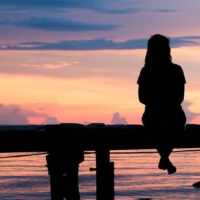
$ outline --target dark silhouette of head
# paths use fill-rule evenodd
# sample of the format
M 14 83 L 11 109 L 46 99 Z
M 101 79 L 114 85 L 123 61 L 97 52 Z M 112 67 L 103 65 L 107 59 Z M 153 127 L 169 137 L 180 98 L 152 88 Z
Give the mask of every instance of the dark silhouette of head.
M 171 63 L 172 58 L 171 57 L 170 41 L 167 37 L 160 34 L 156 34 L 152 36 L 151 36 L 149 40 L 148 39 L 148 44 L 147 51 L 145 59 L 145 66 L 154 65 L 167 64 Z

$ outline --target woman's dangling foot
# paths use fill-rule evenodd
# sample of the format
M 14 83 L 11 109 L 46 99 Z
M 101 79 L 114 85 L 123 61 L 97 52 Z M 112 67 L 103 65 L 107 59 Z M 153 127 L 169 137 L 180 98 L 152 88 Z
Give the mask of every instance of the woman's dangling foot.
M 158 168 L 163 170 L 167 170 L 169 175 L 175 173 L 176 171 L 176 167 L 174 166 L 173 165 L 168 158 L 161 158 L 159 164 L 158 163 Z
M 169 175 L 175 173 L 176 171 L 176 167 L 171 164 L 172 165 L 168 167 L 167 170 Z

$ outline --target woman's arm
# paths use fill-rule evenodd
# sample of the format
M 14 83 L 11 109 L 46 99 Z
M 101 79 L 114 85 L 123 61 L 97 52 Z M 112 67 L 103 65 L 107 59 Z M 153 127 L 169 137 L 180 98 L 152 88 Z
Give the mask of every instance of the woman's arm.
M 149 100 L 148 95 L 148 91 L 146 86 L 144 85 L 146 84 L 141 84 L 143 83 L 139 84 L 138 90 L 138 94 L 139 100 L 140 102 L 146 105 L 148 104 L 148 98 Z
M 179 86 L 178 84 L 177 90 L 175 92 L 175 100 L 178 105 L 179 105 L 183 102 L 184 98 L 185 88 L 185 84 L 180 84 Z

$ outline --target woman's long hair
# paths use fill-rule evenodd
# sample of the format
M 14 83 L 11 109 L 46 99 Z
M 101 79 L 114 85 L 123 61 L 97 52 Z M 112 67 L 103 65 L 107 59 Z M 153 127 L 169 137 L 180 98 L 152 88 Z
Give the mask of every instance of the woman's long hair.
M 161 65 L 159 64 L 166 65 L 172 62 L 171 51 L 170 46 L 170 42 L 168 38 L 164 36 L 159 34 L 156 34 L 152 36 L 151 37 L 148 41 L 148 46 L 146 55 L 145 60 L 145 66 L 152 66 L 150 67 Z

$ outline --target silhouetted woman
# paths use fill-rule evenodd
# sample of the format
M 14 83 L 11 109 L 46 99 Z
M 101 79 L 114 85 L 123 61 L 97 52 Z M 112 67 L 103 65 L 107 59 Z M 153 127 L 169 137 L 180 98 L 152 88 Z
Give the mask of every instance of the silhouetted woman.
M 181 104 L 184 99 L 184 88 L 186 83 L 183 71 L 180 65 L 172 63 L 172 58 L 170 52 L 170 46 L 168 38 L 160 34 L 156 34 L 151 37 L 148 42 L 148 46 L 145 59 L 145 64 L 141 71 L 137 82 L 139 85 L 138 93 L 140 102 L 145 105 L 145 109 L 144 113 L 142 117 L 142 121 L 144 126 L 149 129 L 150 134 L 155 134 L 156 139 L 158 144 L 157 149 L 160 156 L 160 161 L 158 165 L 159 168 L 168 171 L 168 175 L 176 172 L 176 168 L 169 159 L 170 154 L 173 149 L 173 143 L 176 137 L 180 137 L 183 132 L 186 121 L 186 117 L 182 109 Z

